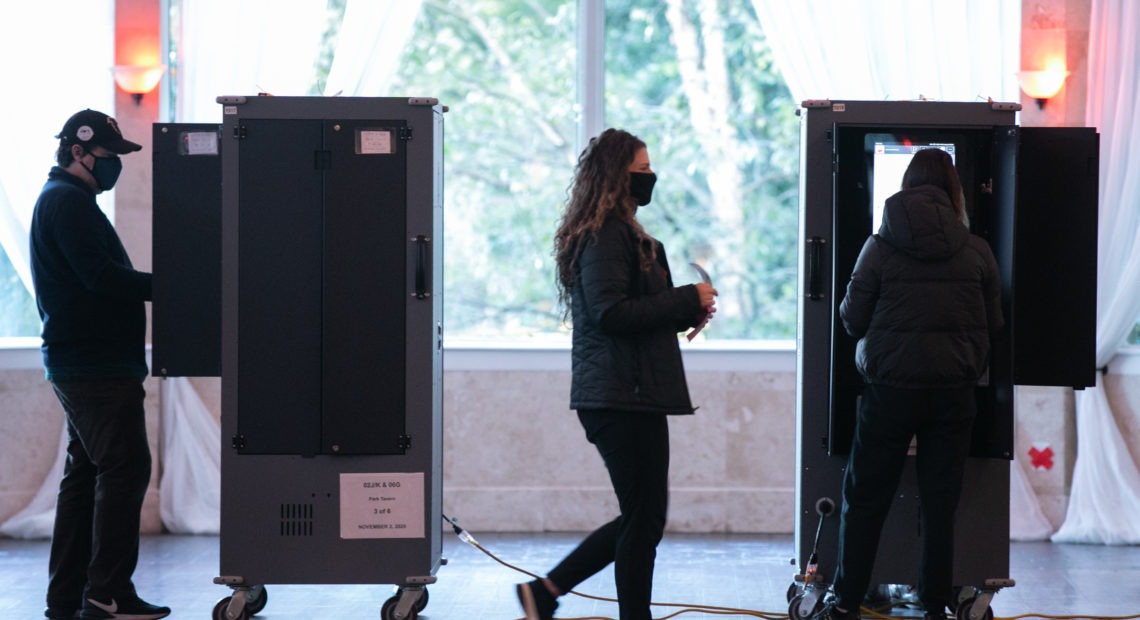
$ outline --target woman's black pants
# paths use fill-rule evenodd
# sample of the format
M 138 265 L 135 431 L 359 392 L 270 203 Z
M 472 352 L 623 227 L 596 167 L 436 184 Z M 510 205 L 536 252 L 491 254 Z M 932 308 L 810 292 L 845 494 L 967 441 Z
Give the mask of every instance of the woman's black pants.
M 954 542 L 954 516 L 958 504 L 976 409 L 974 388 L 936 389 L 903 389 L 867 384 L 859 407 L 855 434 L 844 479 L 837 572 L 835 586 L 839 607 L 846 609 L 858 608 L 867 592 L 883 525 L 898 485 L 912 437 L 917 437 L 916 467 L 920 499 L 920 515 L 922 526 L 922 556 L 918 585 L 919 598 L 927 612 L 941 612 L 951 598 Z
M 613 562 L 621 620 L 648 620 L 656 549 L 665 528 L 668 497 L 669 438 L 666 415 L 606 410 L 581 410 L 578 414 L 588 440 L 596 446 L 606 465 L 618 500 L 620 516 L 594 531 L 547 576 L 562 592 L 566 592 Z

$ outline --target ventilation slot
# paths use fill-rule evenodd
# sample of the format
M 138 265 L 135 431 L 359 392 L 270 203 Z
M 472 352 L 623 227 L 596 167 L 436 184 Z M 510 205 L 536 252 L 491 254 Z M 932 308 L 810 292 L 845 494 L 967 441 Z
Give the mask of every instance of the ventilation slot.
M 313 535 L 313 504 L 282 504 L 280 508 L 281 513 L 280 536 L 285 537 L 305 537 Z

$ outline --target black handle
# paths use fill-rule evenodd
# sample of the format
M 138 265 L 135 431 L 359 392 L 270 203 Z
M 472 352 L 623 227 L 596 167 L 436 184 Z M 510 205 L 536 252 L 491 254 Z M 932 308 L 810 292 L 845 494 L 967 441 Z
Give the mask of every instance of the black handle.
M 821 237 L 815 236 L 807 239 L 808 248 L 807 251 L 808 258 L 807 263 L 807 280 L 808 288 L 806 298 L 813 300 L 819 300 L 824 298 L 823 287 L 823 249 L 827 241 Z
M 415 298 L 422 300 L 427 298 L 430 294 L 427 290 L 427 277 L 426 272 L 429 254 L 428 253 L 430 238 L 424 235 L 418 235 L 412 240 L 417 244 L 415 278 Z

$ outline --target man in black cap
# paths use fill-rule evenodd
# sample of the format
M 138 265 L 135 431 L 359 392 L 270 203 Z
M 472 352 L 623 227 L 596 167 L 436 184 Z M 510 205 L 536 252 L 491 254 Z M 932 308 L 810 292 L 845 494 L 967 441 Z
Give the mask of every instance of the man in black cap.
M 137 596 L 131 579 L 137 564 L 141 508 L 152 470 L 145 421 L 143 380 L 148 372 L 145 358 L 146 302 L 151 299 L 151 274 L 135 270 L 112 224 L 96 204 L 96 195 L 113 187 L 123 167 L 118 156 L 141 150 L 141 145 L 124 139 L 114 118 L 88 108 L 73 115 L 60 131 L 56 162 L 36 203 L 30 230 L 31 267 L 38 308 L 43 324 L 42 351 L 46 374 L 66 414 L 68 457 L 60 486 L 50 555 L 46 618 L 100 620 L 113 619 L 154 620 L 167 616 L 171 609 L 148 604 Z

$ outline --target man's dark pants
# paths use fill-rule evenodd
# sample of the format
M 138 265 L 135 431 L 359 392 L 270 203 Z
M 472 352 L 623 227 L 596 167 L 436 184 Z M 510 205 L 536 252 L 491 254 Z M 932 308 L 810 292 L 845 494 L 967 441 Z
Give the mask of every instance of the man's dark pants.
M 54 389 L 65 411 L 69 439 L 67 460 L 59 491 L 49 565 L 48 607 L 59 609 L 79 609 L 85 597 L 106 600 L 135 593 L 131 578 L 137 564 L 141 508 L 150 478 L 151 460 L 145 425 L 144 399 L 145 393 L 139 378 L 111 378 L 52 382 Z

